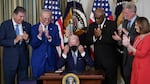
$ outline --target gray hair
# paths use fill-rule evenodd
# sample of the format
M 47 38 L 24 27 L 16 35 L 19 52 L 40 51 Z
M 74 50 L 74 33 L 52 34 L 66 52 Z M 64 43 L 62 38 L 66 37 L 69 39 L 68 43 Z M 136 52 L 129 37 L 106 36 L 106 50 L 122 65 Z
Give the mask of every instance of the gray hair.
M 124 4 L 123 8 L 126 9 L 128 9 L 135 12 L 136 14 L 137 9 L 136 5 L 132 2 L 127 2 L 129 3 Z
M 49 12 L 51 16 L 51 14 L 52 14 L 50 10 L 48 9 L 42 9 L 40 13 L 41 16 L 44 12 Z

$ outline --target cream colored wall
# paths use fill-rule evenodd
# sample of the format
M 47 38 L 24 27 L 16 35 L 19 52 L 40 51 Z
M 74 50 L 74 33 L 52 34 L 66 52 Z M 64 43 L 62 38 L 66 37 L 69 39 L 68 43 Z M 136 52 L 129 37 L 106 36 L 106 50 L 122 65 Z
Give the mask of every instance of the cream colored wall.
M 150 22 L 150 13 L 149 9 L 150 5 L 150 0 L 135 0 L 135 2 L 137 6 L 137 14 L 140 16 L 144 16 L 148 18 Z
M 92 8 L 92 7 L 94 0 L 81 0 L 82 5 L 86 15 L 87 19 L 89 20 L 90 15 Z

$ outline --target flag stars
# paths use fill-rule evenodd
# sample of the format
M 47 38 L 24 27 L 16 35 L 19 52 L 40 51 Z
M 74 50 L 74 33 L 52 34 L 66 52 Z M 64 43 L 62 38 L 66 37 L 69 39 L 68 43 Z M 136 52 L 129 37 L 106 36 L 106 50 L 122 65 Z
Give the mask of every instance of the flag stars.
M 105 5 L 106 6 L 108 6 L 107 2 Z
M 54 11 L 52 11 L 52 14 L 54 14 Z
M 108 0 L 94 0 L 92 11 L 93 12 L 98 8 L 102 7 L 103 9 L 104 7 L 105 13 L 107 18 L 110 18 L 108 17 L 112 14 L 111 13 L 109 5 Z
M 61 15 L 61 12 L 59 12 L 59 15 Z
M 94 3 L 94 7 L 95 6 L 98 4 Z
M 54 22 L 58 20 L 59 18 L 60 16 L 61 18 L 61 12 L 59 8 L 58 9 L 58 4 L 57 0 L 45 0 L 44 4 L 44 8 L 47 8 L 51 10 L 52 12 L 52 18 L 54 21 Z
M 104 6 L 104 3 L 102 3 L 102 6 Z
M 108 8 L 105 8 L 105 11 L 108 11 Z
M 50 10 L 51 8 L 51 6 L 48 7 Z M 46 7 L 46 8 L 47 8 L 47 7 Z
M 97 8 L 93 8 L 93 11 L 97 10 L 95 9 Z
M 107 12 L 105 15 L 108 16 Z
M 57 6 L 58 3 L 59 2 L 55 2 Z
M 58 14 L 58 12 L 55 12 L 55 14 Z
M 56 11 L 58 8 L 59 7 L 55 7 Z
M 45 0 L 46 5 L 48 2 L 48 0 Z
M 50 0 L 49 3 L 50 4 L 52 4 L 52 1 Z
M 47 5 L 45 5 L 44 8 L 47 8 Z

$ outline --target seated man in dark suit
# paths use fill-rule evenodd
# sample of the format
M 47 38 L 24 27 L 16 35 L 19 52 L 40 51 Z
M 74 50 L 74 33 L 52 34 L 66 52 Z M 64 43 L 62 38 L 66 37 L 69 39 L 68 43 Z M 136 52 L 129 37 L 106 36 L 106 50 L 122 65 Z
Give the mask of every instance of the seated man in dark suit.
M 88 53 L 84 48 L 82 45 L 81 46 L 79 40 L 78 36 L 74 35 L 71 35 L 69 38 L 68 43 L 69 44 L 65 45 L 62 55 L 62 56 L 59 61 L 58 64 L 58 69 L 63 68 L 61 67 L 65 66 L 65 72 L 81 73 L 82 72 L 85 70 L 86 65 L 92 66 L 93 64 L 93 62 Z

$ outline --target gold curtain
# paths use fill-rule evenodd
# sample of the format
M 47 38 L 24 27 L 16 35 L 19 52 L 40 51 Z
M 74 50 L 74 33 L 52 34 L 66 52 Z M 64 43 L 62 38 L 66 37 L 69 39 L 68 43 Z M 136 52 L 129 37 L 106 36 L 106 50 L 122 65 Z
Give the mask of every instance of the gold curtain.
M 35 24 L 39 19 L 38 20 L 39 12 L 43 6 L 44 0 L 0 0 L 0 22 L 1 22 L 3 21 L 11 18 L 13 10 L 17 7 L 15 6 L 23 6 L 26 10 L 27 11 L 25 20 L 31 23 L 31 24 Z
M 26 21 L 32 24 L 32 25 L 37 23 L 39 20 L 39 13 L 41 9 L 42 9 L 44 4 L 44 0 L 0 0 L 0 24 L 4 21 L 8 19 L 11 19 L 13 11 L 16 7 L 17 6 L 23 6 L 26 10 L 26 16 L 25 21 Z M 3 74 L 2 67 L 2 47 L 0 47 L 0 84 L 4 84 L 3 81 L 3 76 L 2 72 Z M 59 2 L 60 7 L 62 10 L 63 15 L 64 13 L 64 12 L 66 5 L 67 0 L 58 0 Z M 31 47 L 30 50 L 31 52 Z
M 1 24 L 4 20 L 11 19 L 13 11 L 16 7 L 17 6 L 23 6 L 26 10 L 26 16 L 25 21 L 30 22 L 32 24 L 34 24 L 38 22 L 39 20 L 39 12 L 43 6 L 44 0 L 0 0 L 0 22 Z M 0 47 L 0 84 L 4 84 L 3 81 L 3 77 L 2 62 L 2 47 Z

